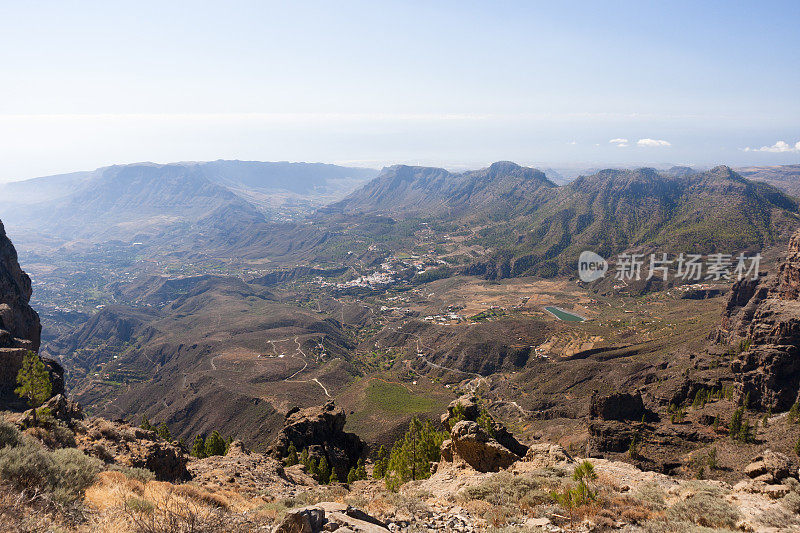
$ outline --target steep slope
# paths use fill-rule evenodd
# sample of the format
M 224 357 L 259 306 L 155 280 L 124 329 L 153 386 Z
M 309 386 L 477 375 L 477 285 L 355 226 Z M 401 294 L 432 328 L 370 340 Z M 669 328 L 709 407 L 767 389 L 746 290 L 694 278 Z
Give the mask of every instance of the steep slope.
M 41 327 L 37 313 L 29 306 L 32 290 L 30 277 L 20 268 L 15 248 L 6 235 L 3 223 L 0 220 L 0 347 L 11 348 L 28 348 L 34 350 L 39 349 Z

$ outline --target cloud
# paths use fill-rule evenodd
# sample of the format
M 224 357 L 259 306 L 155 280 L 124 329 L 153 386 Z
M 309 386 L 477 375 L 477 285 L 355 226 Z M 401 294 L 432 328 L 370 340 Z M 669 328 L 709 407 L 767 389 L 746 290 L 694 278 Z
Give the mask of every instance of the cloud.
M 667 147 L 671 146 L 671 143 L 665 140 L 661 140 L 646 138 L 637 140 L 637 145 L 641 147 Z
M 609 140 L 609 143 L 614 144 L 619 147 L 625 147 L 629 146 L 628 143 L 628 139 L 622 138 L 617 138 Z
M 763 146 L 760 148 L 749 148 L 751 147 L 744 148 L 744 151 L 748 151 L 769 152 L 773 153 L 796 152 L 800 152 L 800 140 L 793 146 L 786 142 L 779 139 L 774 145 L 770 146 Z

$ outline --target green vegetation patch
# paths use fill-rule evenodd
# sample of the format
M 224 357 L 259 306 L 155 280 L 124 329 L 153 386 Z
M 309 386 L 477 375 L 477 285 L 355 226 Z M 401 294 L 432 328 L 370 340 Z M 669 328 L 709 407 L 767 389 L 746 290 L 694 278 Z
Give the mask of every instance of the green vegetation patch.
M 425 396 L 414 394 L 401 385 L 377 380 L 373 380 L 367 388 L 366 393 L 367 410 L 378 409 L 392 413 L 406 414 L 428 412 L 438 405 L 438 402 Z

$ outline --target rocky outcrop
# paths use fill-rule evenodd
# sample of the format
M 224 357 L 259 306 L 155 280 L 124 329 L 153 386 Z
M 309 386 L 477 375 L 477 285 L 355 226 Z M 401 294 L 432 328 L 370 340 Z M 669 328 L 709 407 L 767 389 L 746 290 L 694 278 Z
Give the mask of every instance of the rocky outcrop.
M 787 255 L 777 272 L 753 280 L 747 279 L 735 282 L 721 324 L 716 336 L 717 340 L 743 349 L 731 366 L 737 384 L 737 392 L 740 397 L 749 396 L 750 407 L 778 411 L 786 410 L 797 400 L 800 387 L 800 230 L 791 237 Z
M 744 473 L 749 477 L 757 481 L 761 481 L 770 484 L 779 483 L 783 481 L 787 478 L 798 478 L 798 471 L 791 461 L 786 455 L 770 450 L 765 450 L 754 458 L 750 464 L 744 469 Z
M 363 441 L 355 434 L 344 432 L 346 416 L 343 410 L 335 406 L 334 401 L 329 401 L 324 406 L 290 410 L 287 414 L 284 426 L 267 453 L 280 461 L 287 456 L 290 444 L 294 444 L 298 453 L 305 449 L 318 461 L 324 456 L 331 468 L 335 470 L 339 479 L 346 479 L 349 471 L 365 453 L 366 447 Z
M 450 439 L 444 441 L 441 447 L 441 463 L 466 464 L 480 472 L 496 472 L 522 459 L 528 451 L 528 447 L 520 443 L 503 425 L 492 418 L 481 406 L 475 395 L 465 395 L 453 401 L 448 407 L 448 412 L 441 416 L 443 426 L 451 428 Z
M 322 502 L 315 505 L 289 511 L 275 529 L 275 533 L 318 533 L 324 531 L 338 531 L 342 533 L 352 532 L 371 533 L 380 533 L 389 531 L 386 525 L 363 511 L 345 504 L 334 502 Z
M 640 391 L 633 393 L 614 393 L 603 395 L 594 390 L 590 401 L 589 430 L 589 445 L 590 453 L 595 454 L 603 452 L 623 452 L 628 450 L 632 442 L 642 431 L 643 422 L 657 420 L 659 416 L 645 407 Z
M 29 305 L 32 289 L 30 277 L 20 268 L 16 251 L 13 245 L 6 235 L 4 227 L 0 220 L 0 408 L 19 408 L 24 406 L 13 392 L 17 385 L 16 378 L 27 350 L 38 351 L 40 344 L 41 327 L 38 315 Z M 56 361 L 45 360 L 53 383 L 53 394 L 64 392 L 63 369 Z
M 30 277 L 20 268 L 15 248 L 6 235 L 4 227 L 0 220 L 0 347 L 13 348 L 22 348 L 38 351 L 40 340 L 41 328 L 38 315 L 29 305 L 32 289 Z
M 99 418 L 92 418 L 79 425 L 76 431 L 77 447 L 89 455 L 94 456 L 108 463 L 147 469 L 153 472 L 159 481 L 183 481 L 191 478 L 187 469 L 187 458 L 182 449 L 176 445 L 159 438 L 155 431 L 150 431 L 119 422 L 113 422 Z
M 522 458 L 502 445 L 488 434 L 484 429 L 475 422 L 466 420 L 462 420 L 453 427 L 450 440 L 444 442 L 442 446 L 442 460 L 448 459 L 453 462 L 463 461 L 479 472 L 496 472 L 509 466 Z
M 468 394 L 458 398 L 449 404 L 447 413 L 443 414 L 441 418 L 442 425 L 447 428 L 452 428 L 459 420 L 465 420 L 477 422 L 483 412 L 477 397 L 471 394 Z M 484 414 L 484 423 L 488 423 L 491 426 L 489 430 L 494 440 L 517 456 L 524 457 L 528 450 L 527 446 L 521 444 L 503 424 L 495 420 L 487 413 Z
M 74 421 L 83 419 L 84 415 L 79 404 L 67 398 L 62 394 L 57 394 L 41 406 L 39 410 L 43 410 L 49 413 L 50 416 L 57 420 L 64 422 L 69 426 L 73 425 Z M 21 421 L 22 427 L 30 427 L 34 425 L 34 410 L 30 409 L 23 414 Z
M 745 467 L 744 472 L 750 479 L 743 480 L 735 485 L 734 489 L 743 492 L 763 495 L 774 500 L 781 499 L 792 491 L 792 487 L 797 485 L 798 471 L 791 461 L 786 455 L 770 450 L 765 450 L 755 457 L 749 465 Z
M 591 397 L 590 404 L 590 417 L 606 420 L 627 421 L 641 421 L 642 419 L 649 420 L 654 418 L 655 414 L 645 408 L 640 391 L 633 393 L 613 393 L 606 395 L 601 395 L 598 391 L 594 391 Z

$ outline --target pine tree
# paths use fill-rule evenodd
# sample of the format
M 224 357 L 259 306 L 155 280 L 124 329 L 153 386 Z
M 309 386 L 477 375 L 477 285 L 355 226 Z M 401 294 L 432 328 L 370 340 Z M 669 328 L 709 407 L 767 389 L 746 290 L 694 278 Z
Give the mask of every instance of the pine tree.
M 385 475 L 388 463 L 388 453 L 384 445 L 381 445 L 378 454 L 374 467 L 373 472 L 373 478 L 378 479 L 383 478 Z
M 152 425 L 147 417 L 143 415 L 141 420 L 140 427 L 142 429 L 149 431 L 156 431 L 156 427 Z
M 790 422 L 795 424 L 800 423 L 800 401 L 794 403 L 789 410 L 788 414 L 788 418 Z
M 493 419 L 486 409 L 482 408 L 476 422 L 490 437 L 494 438 L 495 436 L 494 420 Z
M 170 442 L 172 438 L 168 427 L 165 422 L 162 422 L 156 430 L 159 437 L 166 441 Z
M 729 426 L 729 434 L 732 438 L 736 439 L 740 433 L 742 425 L 742 420 L 744 412 L 744 408 L 740 407 L 734 411 Z
M 202 435 L 197 435 L 194 440 L 192 446 L 190 454 L 197 458 L 203 458 L 207 457 L 205 451 L 206 447 L 205 444 L 205 440 Z
M 431 473 L 431 463 L 439 459 L 441 445 L 448 434 L 441 431 L 437 431 L 429 421 L 422 423 L 416 417 L 411 420 L 408 430 L 402 440 L 398 441 L 392 449 L 384 474 L 387 487 L 391 490 L 396 490 L 406 481 L 428 478 Z
M 225 455 L 226 445 L 225 441 L 217 430 L 214 430 L 210 436 L 206 439 L 205 446 L 205 455 L 208 457 L 218 455 Z
M 310 471 L 309 457 L 308 449 L 304 448 L 301 453 L 299 459 L 301 464 L 305 465 L 308 470 Z
M 738 436 L 736 440 L 737 440 L 743 443 L 747 443 L 751 442 L 752 438 L 752 429 L 749 421 L 745 419 L 742 421 Z
M 37 426 L 37 409 L 52 396 L 52 384 L 44 363 L 38 355 L 31 351 L 27 351 L 23 358 L 22 366 L 17 375 L 17 382 L 18 386 L 14 391 L 20 398 L 25 398 L 32 409 L 33 417 L 33 425 Z
M 360 458 L 357 463 L 356 468 L 356 480 L 362 480 L 367 479 L 367 476 L 365 462 L 363 458 Z
M 352 483 L 357 480 L 356 468 L 352 467 L 349 472 L 347 477 L 347 481 L 348 483 Z
M 708 455 L 708 463 L 709 469 L 714 470 L 718 468 L 717 456 L 717 452 L 716 448 L 711 448 Z
M 329 465 L 327 458 L 323 456 L 319 461 L 319 465 L 317 470 L 319 482 L 323 484 L 328 484 L 331 473 Z
M 340 481 L 336 472 L 336 471 L 334 467 L 331 471 L 330 477 L 328 481 L 328 483 L 332 484 L 335 483 L 339 483 Z
M 290 443 L 287 452 L 287 456 L 284 461 L 286 466 L 292 466 L 298 464 L 299 460 L 296 448 L 294 443 Z

